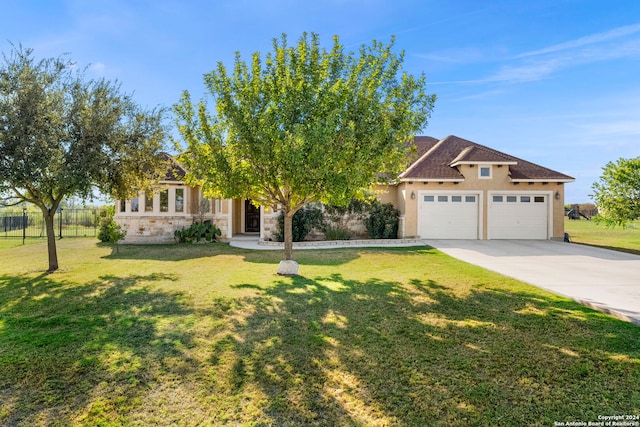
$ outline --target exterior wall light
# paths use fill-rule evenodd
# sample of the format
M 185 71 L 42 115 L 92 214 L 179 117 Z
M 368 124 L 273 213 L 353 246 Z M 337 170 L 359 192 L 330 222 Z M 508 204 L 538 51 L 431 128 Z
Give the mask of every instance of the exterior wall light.
M 559 200 L 561 196 L 559 192 L 557 191 L 555 194 L 555 199 L 558 200 Z
M 414 191 L 412 191 L 410 197 L 412 200 L 415 199 L 416 196 Z

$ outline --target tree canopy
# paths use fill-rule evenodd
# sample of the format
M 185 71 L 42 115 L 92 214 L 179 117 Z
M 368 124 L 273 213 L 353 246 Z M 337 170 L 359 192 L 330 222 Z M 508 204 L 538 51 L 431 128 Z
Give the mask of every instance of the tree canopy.
M 182 160 L 188 167 L 187 179 L 192 183 L 201 185 L 206 194 L 214 197 L 248 198 L 259 204 L 280 207 L 285 218 L 285 259 L 292 259 L 291 219 L 294 213 L 312 201 L 344 205 L 378 179 L 383 171 L 394 178 L 407 165 L 407 150 L 411 147 L 413 136 L 426 125 L 436 97 L 425 94 L 425 76 L 415 77 L 402 71 L 404 54 L 393 52 L 394 39 L 388 45 L 375 41 L 359 48 L 358 53 L 346 52 L 335 35 L 330 51 L 321 47 L 319 35 L 304 33 L 294 47 L 289 45 L 286 35 L 273 41 L 273 50 L 263 58 L 259 52 L 254 53 L 248 65 L 237 52 L 233 69 L 229 72 L 222 62 L 204 77 L 204 83 L 214 105 L 210 108 L 206 99 L 194 105 L 188 91 L 174 108 L 179 131 L 186 145 Z
M 608 226 L 624 226 L 630 221 L 640 218 L 640 157 L 628 159 L 621 158 L 615 162 L 610 162 L 604 167 L 599 181 L 593 184 L 592 188 L 594 192 L 591 196 L 597 205 L 599 212 L 596 221 L 604 222 Z
M 42 211 L 47 229 L 49 257 L 49 271 L 57 270 L 58 264 L 53 227 L 53 217 L 62 200 L 69 196 L 88 197 L 96 189 L 105 194 L 124 198 L 135 190 L 147 187 L 160 164 L 158 154 L 163 147 L 165 134 L 162 123 L 164 113 L 162 109 L 146 111 L 133 102 L 131 96 L 121 92 L 119 84 L 102 79 L 87 79 L 83 71 L 77 71 L 74 63 L 62 57 L 36 60 L 31 49 L 25 49 L 20 46 L 3 55 L 3 62 L 0 66 L 0 197 L 4 204 L 32 203 Z

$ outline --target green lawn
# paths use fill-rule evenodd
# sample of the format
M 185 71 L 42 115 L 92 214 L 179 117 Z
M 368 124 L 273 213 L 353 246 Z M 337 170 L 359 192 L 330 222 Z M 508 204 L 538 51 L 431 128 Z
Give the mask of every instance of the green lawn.
M 607 248 L 636 254 L 640 255 L 640 221 L 634 221 L 626 228 L 619 227 L 609 228 L 602 224 L 597 224 L 593 221 L 583 220 L 570 220 L 565 217 L 565 232 L 569 233 L 571 241 L 577 243 Z
M 461 262 L 429 248 L 377 249 L 344 249 L 295 252 L 302 276 L 291 278 L 274 275 L 281 252 L 247 251 L 220 244 L 205 246 L 122 246 L 118 253 L 92 239 L 63 239 L 59 244 L 61 271 L 47 276 L 45 242 L 0 249 L 0 425 L 118 426 L 123 425 L 389 426 L 552 425 L 556 422 L 597 421 L 599 415 L 640 415 L 640 329 L 544 291 Z

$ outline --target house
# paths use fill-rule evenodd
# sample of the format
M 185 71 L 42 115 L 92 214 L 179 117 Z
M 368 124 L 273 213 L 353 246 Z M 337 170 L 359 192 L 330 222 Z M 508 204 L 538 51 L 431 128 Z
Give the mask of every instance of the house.
M 417 237 L 435 239 L 549 239 L 562 240 L 564 236 L 564 183 L 573 182 L 574 178 L 476 143 L 454 136 L 441 139 L 418 135 L 414 140 L 417 152 L 409 166 L 393 183 L 373 185 L 373 189 L 380 201 L 392 203 L 401 212 L 399 237 Z M 223 240 L 238 234 L 254 234 L 262 239 L 270 239 L 276 234 L 278 213 L 266 207 L 255 207 L 250 200 L 230 199 L 205 199 L 199 189 L 188 186 L 182 180 L 185 171 L 177 164 L 161 183 L 162 189 L 153 195 L 139 194 L 137 198 L 125 201 L 117 201 L 116 219 L 128 233 L 125 242 L 136 243 L 171 242 L 176 229 L 187 227 L 197 218 L 214 222 L 221 229 Z

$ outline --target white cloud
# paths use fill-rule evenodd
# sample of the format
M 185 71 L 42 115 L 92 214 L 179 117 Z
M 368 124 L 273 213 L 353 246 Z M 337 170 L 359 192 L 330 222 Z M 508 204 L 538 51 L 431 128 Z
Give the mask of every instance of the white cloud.
M 495 72 L 483 78 L 476 79 L 430 82 L 434 85 L 443 84 L 464 84 L 507 83 L 523 83 L 541 80 L 548 77 L 561 70 L 599 62 L 640 57 L 640 37 L 632 37 L 640 32 L 640 24 L 635 24 L 588 36 L 536 50 L 527 52 L 501 60 L 502 66 Z M 454 63 L 490 62 L 487 56 L 471 49 L 456 49 L 432 54 L 418 54 L 414 56 L 434 61 Z
M 585 46 L 608 41 L 640 32 L 640 24 L 635 24 L 616 28 L 608 31 L 607 31 L 583 37 L 544 48 L 520 54 L 515 57 L 517 58 L 522 58 L 541 55 L 579 48 Z
M 457 48 L 453 49 L 448 49 L 436 52 L 428 53 L 416 53 L 411 56 L 436 62 L 440 62 L 460 64 L 471 63 L 481 61 L 486 61 L 486 53 L 474 48 Z
M 91 73 L 101 77 L 105 75 L 106 67 L 105 63 L 100 62 L 99 62 L 91 64 L 88 68 Z

